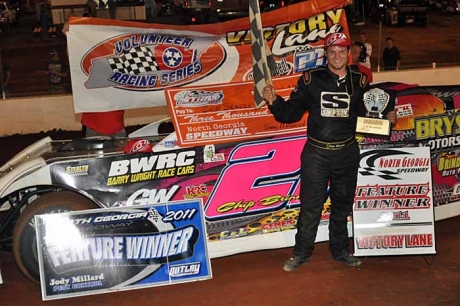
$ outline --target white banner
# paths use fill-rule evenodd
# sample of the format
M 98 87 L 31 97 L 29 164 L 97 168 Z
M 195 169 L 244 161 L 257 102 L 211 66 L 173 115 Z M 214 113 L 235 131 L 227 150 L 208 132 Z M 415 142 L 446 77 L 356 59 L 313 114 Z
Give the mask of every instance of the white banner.
M 220 40 L 226 38 L 213 36 L 208 33 L 201 32 L 181 31 L 179 36 L 174 30 L 136 27 L 89 25 L 76 24 L 72 25 L 68 36 L 70 64 L 75 113 L 161 106 L 166 105 L 163 89 L 167 87 L 186 85 L 190 83 L 199 84 L 224 83 L 230 81 L 234 75 L 238 64 L 238 54 L 234 48 L 230 47 Z M 213 55 L 206 58 L 205 54 L 212 51 Z M 235 61 L 224 61 L 228 57 L 236 59 Z M 218 68 L 219 74 L 215 74 Z
M 253 81 L 253 70 L 250 26 L 247 17 L 217 24 L 193 25 L 187 26 L 139 23 L 107 19 L 73 17 L 70 21 L 70 27 L 67 37 L 75 112 L 97 112 L 114 110 L 160 106 L 166 105 L 164 88 L 234 83 Z M 330 33 L 341 32 L 348 33 L 343 0 L 312 0 L 295 4 L 273 11 L 261 14 L 264 27 L 259 30 L 268 41 L 266 52 L 271 53 L 275 77 L 282 77 L 298 73 L 310 67 L 305 66 L 305 59 L 316 55 L 313 50 L 323 45 L 323 39 Z
M 412 148 L 361 150 L 361 156 L 358 183 L 353 210 L 354 251 L 356 256 L 392 255 L 415 254 L 435 254 L 434 215 L 432 188 L 430 148 L 426 147 L 416 147 Z

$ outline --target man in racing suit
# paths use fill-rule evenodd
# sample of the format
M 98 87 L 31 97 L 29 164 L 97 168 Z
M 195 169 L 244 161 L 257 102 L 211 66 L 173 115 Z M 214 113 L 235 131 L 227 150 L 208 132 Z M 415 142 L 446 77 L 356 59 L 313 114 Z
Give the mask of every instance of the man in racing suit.
M 350 53 L 350 41 L 344 33 L 334 33 L 327 36 L 324 43 L 325 53 L 328 63 L 326 67 L 320 67 L 303 73 L 287 101 L 276 95 L 273 86 L 266 86 L 263 91 L 263 96 L 276 120 L 285 123 L 292 123 L 300 120 L 305 112 L 309 112 L 307 128 L 308 140 L 301 154 L 301 209 L 297 224 L 293 257 L 288 259 L 282 268 L 286 271 L 293 271 L 303 264 L 309 262 L 321 217 L 323 205 L 329 195 L 331 200 L 331 211 L 329 223 L 329 247 L 334 259 L 349 266 L 357 266 L 361 262 L 350 254 L 347 224 L 347 219 L 351 212 L 356 188 L 359 163 L 359 149 L 355 136 L 357 116 L 364 116 L 366 112 L 363 101 L 363 95 L 370 88 L 367 76 L 358 71 L 353 71 L 347 64 Z M 387 117 L 394 124 L 397 118 L 393 110 Z

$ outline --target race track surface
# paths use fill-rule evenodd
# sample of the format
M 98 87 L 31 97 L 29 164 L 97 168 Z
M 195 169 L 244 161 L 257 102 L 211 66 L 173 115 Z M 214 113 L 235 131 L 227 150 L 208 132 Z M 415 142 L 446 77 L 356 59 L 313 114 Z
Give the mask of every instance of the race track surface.
M 460 217 L 436 222 L 436 232 L 437 256 L 425 258 L 429 261 L 434 260 L 434 266 L 430 268 L 422 256 L 369 257 L 360 272 L 355 268 L 347 267 L 330 259 L 327 243 L 317 244 L 310 263 L 303 266 L 297 271 L 289 273 L 282 271 L 282 264 L 291 254 L 291 248 L 255 252 L 211 260 L 213 278 L 209 280 L 189 283 L 88 296 L 42 302 L 40 288 L 26 279 L 18 270 L 10 252 L 0 252 L 0 263 L 4 284 L 0 286 L 0 299 L 5 306 L 24 305 L 64 305 L 68 306 L 101 305 L 151 305 L 172 306 L 181 305 L 196 306 L 200 305 L 219 306 L 254 306 L 258 305 L 277 306 L 303 305 L 307 306 L 338 305 L 370 305 L 375 306 L 402 305 L 451 306 L 460 304 L 460 292 L 458 288 L 460 276 L 460 238 L 459 227 Z
M 460 292 L 458 288 L 460 276 L 460 216 L 446 220 L 437 222 L 435 226 L 437 252 L 437 256 L 397 256 L 369 257 L 360 271 L 352 267 L 347 267 L 332 260 L 328 248 L 327 242 L 317 244 L 310 263 L 303 266 L 297 271 L 289 273 L 282 271 L 282 264 L 291 254 L 291 248 L 260 251 L 211 260 L 213 278 L 209 280 L 189 283 L 80 297 L 43 302 L 39 286 L 27 280 L 17 268 L 11 252 L 0 251 L 0 267 L 4 284 L 0 286 L 0 297 L 1 305 L 9 306 L 64 305 L 68 306 L 103 305 L 147 305 L 170 306 L 182 305 L 193 306 L 197 305 L 222 306 L 257 306 L 261 305 L 274 306 L 370 305 L 375 306 L 402 305 L 431 306 L 460 305 Z M 0 160 L 2 164 L 10 157 L 29 144 L 45 136 L 41 134 L 0 138 Z M 56 139 L 77 138 L 80 132 L 55 132 L 47 134 Z M 431 268 L 427 262 L 434 264 Z

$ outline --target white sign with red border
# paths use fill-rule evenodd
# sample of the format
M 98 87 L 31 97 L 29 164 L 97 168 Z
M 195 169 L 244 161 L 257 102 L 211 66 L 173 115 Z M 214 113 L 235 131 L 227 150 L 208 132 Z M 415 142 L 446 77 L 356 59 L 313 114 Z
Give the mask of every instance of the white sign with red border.
M 411 254 L 435 254 L 434 212 L 432 190 L 431 164 L 430 151 L 428 147 L 369 150 L 361 150 L 360 167 L 353 211 L 354 246 L 355 256 L 398 255 Z

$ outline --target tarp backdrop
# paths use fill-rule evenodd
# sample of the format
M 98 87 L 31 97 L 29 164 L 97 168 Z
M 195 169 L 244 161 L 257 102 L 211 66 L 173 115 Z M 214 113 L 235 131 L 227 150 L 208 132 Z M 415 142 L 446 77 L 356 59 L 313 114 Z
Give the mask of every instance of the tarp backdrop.
M 70 66 L 75 112 L 95 112 L 166 105 L 164 90 L 166 88 L 252 81 L 252 57 L 249 19 L 245 18 L 214 24 L 183 26 L 140 23 L 94 18 L 79 18 L 71 18 L 68 39 Z M 343 32 L 349 35 L 343 6 L 349 1 L 339 0 L 311 0 L 292 5 L 273 11 L 262 14 L 263 32 L 277 65 L 273 78 L 281 77 L 297 73 L 324 64 L 322 44 L 324 37 L 331 32 Z

